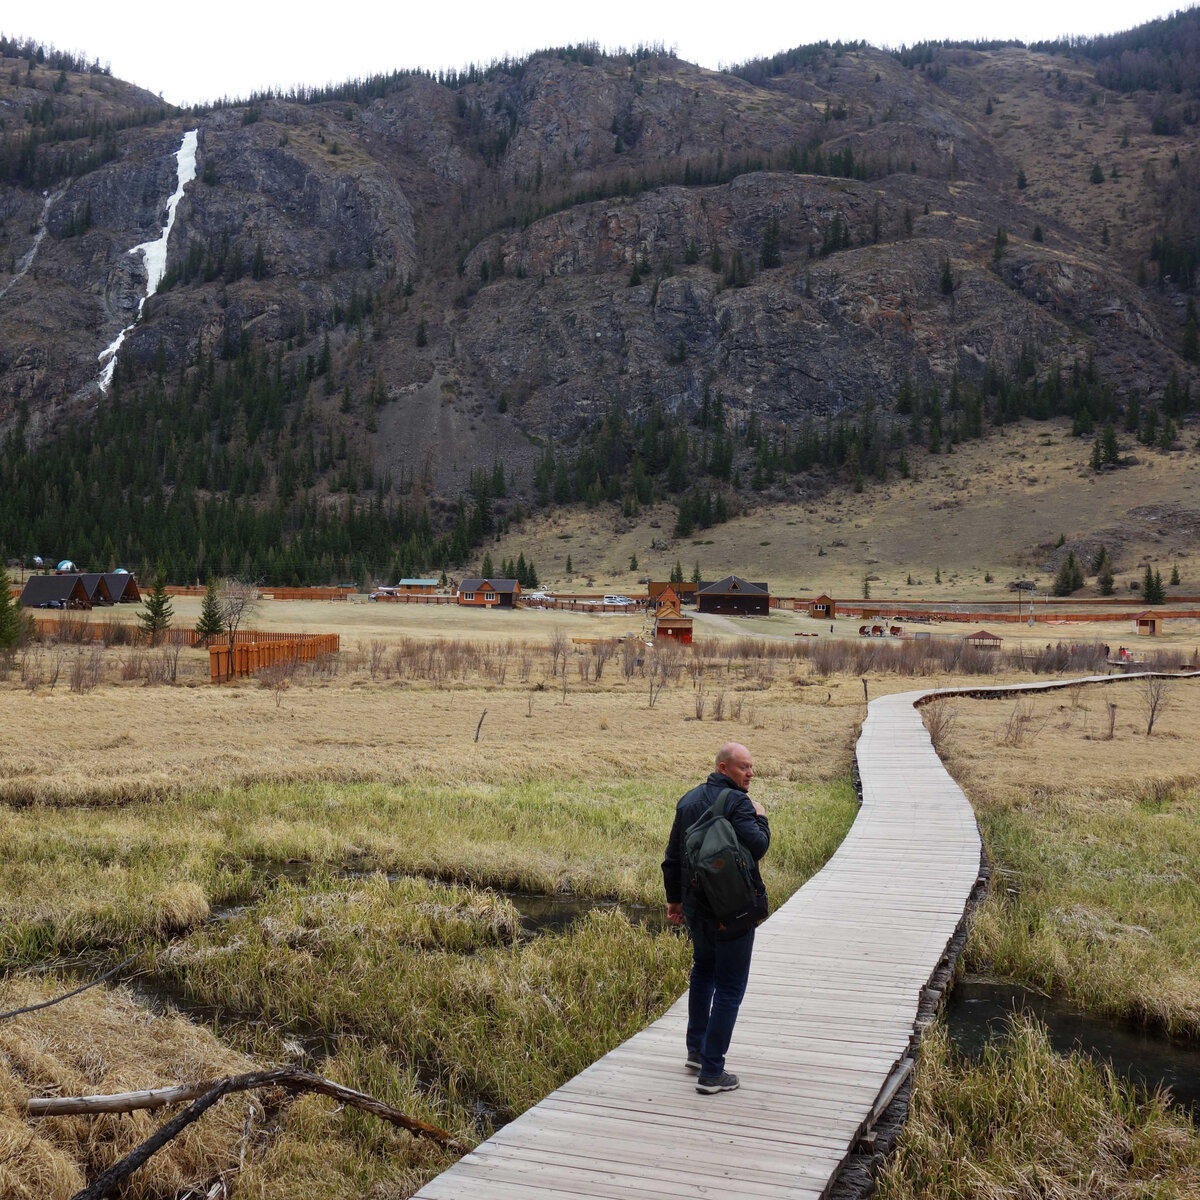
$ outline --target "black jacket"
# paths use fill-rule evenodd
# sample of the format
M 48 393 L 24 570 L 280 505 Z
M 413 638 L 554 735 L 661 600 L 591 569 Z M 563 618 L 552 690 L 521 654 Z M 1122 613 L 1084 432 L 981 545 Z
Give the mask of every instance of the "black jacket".
M 741 842 L 752 857 L 751 873 L 759 899 L 756 921 L 767 916 L 767 895 L 757 862 L 767 853 L 770 840 L 768 817 L 756 813 L 746 792 L 721 773 L 713 771 L 704 783 L 685 794 L 679 801 L 662 865 L 664 886 L 668 903 L 682 902 L 685 920 L 690 928 L 701 922 L 711 933 L 722 931 L 697 890 L 692 885 L 684 844 L 684 832 L 711 806 L 723 788 L 731 789 L 726 801 L 725 813 Z M 730 933 L 743 931 L 729 929 Z

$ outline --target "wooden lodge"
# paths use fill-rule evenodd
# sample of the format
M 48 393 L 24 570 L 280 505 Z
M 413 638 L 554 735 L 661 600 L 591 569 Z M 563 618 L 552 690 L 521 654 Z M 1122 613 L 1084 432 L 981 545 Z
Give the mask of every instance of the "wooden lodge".
M 106 576 L 102 573 L 86 572 L 79 575 L 91 606 L 103 605 L 108 606 L 113 605 L 113 599 L 106 581 Z
M 439 583 L 438 579 L 418 578 L 405 578 L 385 589 L 396 594 L 403 595 L 417 594 L 428 595 L 435 594 Z
M 822 594 L 813 598 L 809 603 L 809 617 L 820 620 L 833 620 L 836 616 L 836 600 L 828 594 Z
M 1135 615 L 1134 620 L 1135 631 L 1137 635 L 1156 637 L 1161 630 L 1163 623 L 1163 616 L 1149 611 L 1144 611 Z
M 30 575 L 21 593 L 20 604 L 26 608 L 90 609 L 93 605 L 80 574 Z
M 680 603 L 695 603 L 699 585 L 695 582 L 672 582 L 656 581 L 648 584 L 647 591 L 649 606 L 656 607 L 659 596 L 668 589 L 672 590 Z
M 493 607 L 513 608 L 520 593 L 520 583 L 514 579 L 500 579 L 466 578 L 459 584 L 457 603 L 462 606 L 495 608 Z
M 769 585 L 765 582 L 749 582 L 733 574 L 718 581 L 699 584 L 697 595 L 698 611 L 718 614 L 744 616 L 769 615 L 770 607 Z
M 1002 642 L 1000 637 L 985 630 L 981 630 L 969 635 L 964 638 L 968 646 L 976 649 L 989 650 L 999 650 Z

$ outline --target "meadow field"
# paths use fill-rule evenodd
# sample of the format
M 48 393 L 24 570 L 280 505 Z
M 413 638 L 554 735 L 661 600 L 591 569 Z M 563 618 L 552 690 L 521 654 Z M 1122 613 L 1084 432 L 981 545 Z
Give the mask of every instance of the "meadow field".
M 320 609 L 337 609 L 343 652 L 286 674 L 217 687 L 207 683 L 204 653 L 182 650 L 173 686 L 129 670 L 132 647 L 27 647 L 0 680 L 0 860 L 0 1011 L 39 1003 L 141 951 L 120 982 L 0 1023 L 0 1195 L 66 1198 L 160 1123 L 155 1115 L 25 1119 L 26 1097 L 126 1090 L 292 1063 L 376 1096 L 472 1144 L 658 1015 L 686 988 L 687 943 L 652 917 L 662 906 L 659 864 L 676 797 L 705 774 L 720 743 L 745 741 L 756 756 L 755 794 L 770 809 L 774 843 L 763 868 L 776 905 L 822 865 L 853 820 L 852 757 L 864 693 L 1033 679 L 1097 670 L 1097 642 L 1082 640 L 1052 655 L 965 655 L 959 638 L 881 645 L 852 638 L 794 638 L 800 617 L 730 623 L 690 648 L 572 640 L 631 624 L 582 614 L 467 614 L 433 607 L 263 604 L 253 624 L 276 627 L 283 609 L 304 609 L 307 632 L 323 632 Z M 1175 1031 L 1196 1035 L 1197 785 L 1192 737 L 1200 718 L 1200 685 L 1176 680 L 1147 737 L 1144 700 L 1134 680 L 1015 701 L 943 701 L 939 747 L 974 803 L 999 880 L 967 946 L 967 968 L 1022 980 Z M 131 1179 L 128 1196 L 406 1197 L 449 1162 L 448 1152 L 322 1098 L 228 1097 Z M 941 1098 L 987 1094 L 987 1070 L 1059 1071 L 1034 1031 L 991 1066 L 958 1062 L 944 1046 L 922 1063 L 913 1136 L 889 1180 L 895 1194 L 992 1196 L 996 1191 L 925 1188 L 943 1137 Z M 580 918 L 562 929 L 534 930 L 520 913 L 528 896 L 573 897 Z M 1117 1084 L 1102 1103 L 1105 1122 L 1150 1110 Z M 1187 1121 L 1164 1104 L 1147 1124 L 1186 1145 Z M 99 656 L 78 689 L 71 669 L 77 655 Z M 1187 1180 L 1197 1161 L 1180 1150 L 1171 1180 Z M 985 1177 L 990 1147 L 964 1146 Z M 1183 641 L 1166 649 L 1175 662 L 1192 657 Z

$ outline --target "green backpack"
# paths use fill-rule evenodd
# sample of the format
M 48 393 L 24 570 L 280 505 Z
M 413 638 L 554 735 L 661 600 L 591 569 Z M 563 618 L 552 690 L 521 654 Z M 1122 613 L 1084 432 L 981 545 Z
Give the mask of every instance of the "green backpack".
M 755 907 L 756 895 L 748 853 L 725 815 L 726 800 L 732 789 L 723 788 L 713 803 L 684 833 L 684 845 L 693 883 L 709 910 L 720 923 L 749 914 Z

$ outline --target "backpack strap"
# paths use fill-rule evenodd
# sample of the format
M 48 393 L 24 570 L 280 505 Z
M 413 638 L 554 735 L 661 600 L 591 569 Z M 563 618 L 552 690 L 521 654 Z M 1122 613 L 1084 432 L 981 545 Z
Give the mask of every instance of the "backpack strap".
M 709 811 L 716 816 L 721 817 L 726 815 L 726 804 L 727 798 L 733 789 L 724 786 L 710 806 Z

